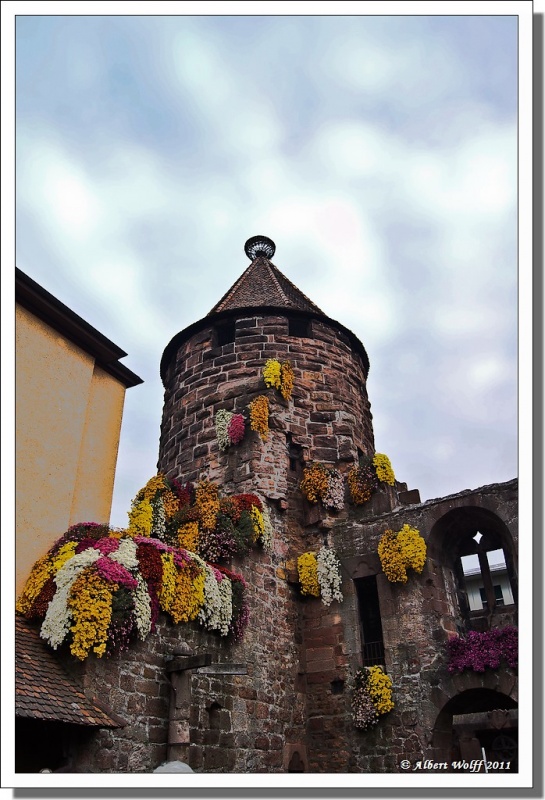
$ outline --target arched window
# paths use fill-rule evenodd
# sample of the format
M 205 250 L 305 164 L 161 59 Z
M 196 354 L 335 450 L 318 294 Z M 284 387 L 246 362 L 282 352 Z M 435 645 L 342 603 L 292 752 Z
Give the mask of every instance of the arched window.
M 492 625 L 492 617 L 510 614 L 514 618 L 517 601 L 517 584 L 514 547 L 511 535 L 507 526 L 496 514 L 481 507 L 468 506 L 450 510 L 434 524 L 429 539 L 429 556 L 438 564 L 444 566 L 447 591 L 449 582 L 456 598 L 458 608 L 454 610 L 457 623 L 467 628 L 484 629 Z M 504 622 L 515 622 L 513 618 Z M 499 618 L 493 624 L 498 624 Z

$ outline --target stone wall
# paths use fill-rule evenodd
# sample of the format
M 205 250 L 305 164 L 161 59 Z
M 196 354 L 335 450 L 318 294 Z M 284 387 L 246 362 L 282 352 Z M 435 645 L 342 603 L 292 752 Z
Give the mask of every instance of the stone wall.
M 316 599 L 303 603 L 307 694 L 307 744 L 310 770 L 319 771 L 327 761 L 333 771 L 398 771 L 400 759 L 420 759 L 451 760 L 450 743 L 442 748 L 440 735 L 434 736 L 438 716 L 447 703 L 459 693 L 471 689 L 486 689 L 504 694 L 507 701 L 516 699 L 516 680 L 508 667 L 482 674 L 468 673 L 452 676 L 447 671 L 446 644 L 449 636 L 462 629 L 450 565 L 436 556 L 448 549 L 437 542 L 435 558 L 429 554 L 422 574 L 410 573 L 407 584 L 391 584 L 382 573 L 377 548 L 380 537 L 387 528 L 398 530 L 406 523 L 417 528 L 428 543 L 441 529 L 441 521 L 456 509 L 461 509 L 470 526 L 472 515 L 481 521 L 483 512 L 494 517 L 499 527 L 508 530 L 505 546 L 511 545 L 516 561 L 517 541 L 516 480 L 413 505 L 403 506 L 395 489 L 384 489 L 365 507 L 351 510 L 349 516 L 331 527 L 329 537 L 343 564 L 343 603 L 326 608 Z M 393 681 L 395 709 L 380 720 L 376 728 L 359 732 L 351 723 L 350 697 L 352 675 L 361 665 L 362 644 L 358 626 L 358 610 L 353 578 L 376 574 L 383 631 L 386 671 Z M 516 607 L 497 608 L 487 625 L 500 627 L 516 623 Z

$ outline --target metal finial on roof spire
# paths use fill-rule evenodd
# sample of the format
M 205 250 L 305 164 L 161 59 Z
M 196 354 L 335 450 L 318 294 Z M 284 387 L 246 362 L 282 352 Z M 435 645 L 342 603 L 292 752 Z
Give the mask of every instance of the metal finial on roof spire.
M 269 237 L 258 235 L 247 240 L 244 247 L 244 250 L 248 258 L 252 261 L 260 255 L 264 256 L 268 259 L 271 259 L 274 255 L 276 248 L 275 244 Z

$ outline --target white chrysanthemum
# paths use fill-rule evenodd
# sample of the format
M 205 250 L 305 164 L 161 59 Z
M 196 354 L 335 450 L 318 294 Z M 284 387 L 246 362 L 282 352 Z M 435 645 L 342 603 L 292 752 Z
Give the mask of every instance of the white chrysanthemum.
M 40 636 L 47 641 L 55 650 L 63 642 L 70 629 L 73 617 L 72 613 L 68 605 L 68 599 L 73 585 L 78 576 L 83 570 L 91 565 L 101 557 L 101 551 L 91 547 L 67 560 L 59 570 L 54 578 L 57 588 L 54 596 L 48 607 L 40 632 Z
M 272 548 L 273 532 L 272 522 L 271 521 L 269 511 L 264 501 L 262 501 L 262 505 L 263 509 L 262 514 L 264 526 L 263 532 L 261 536 L 261 540 L 263 547 L 266 551 L 271 552 Z
M 334 551 L 324 546 L 320 550 L 317 555 L 317 572 L 322 602 L 328 607 L 334 599 L 340 602 L 344 601 L 340 586 L 342 582 L 340 570 L 340 563 Z
M 226 636 L 229 632 L 230 625 L 233 613 L 232 602 L 232 583 L 225 575 L 218 585 L 221 598 L 221 606 L 217 621 L 218 623 L 217 628 L 222 636 Z
M 233 413 L 221 408 L 215 415 L 215 426 L 219 449 L 223 451 L 228 449 L 231 442 L 228 433 L 228 428 L 230 421 L 233 416 Z
M 140 639 L 145 640 L 151 629 L 151 604 L 146 583 L 139 572 L 136 577 L 138 584 L 133 594 L 134 602 L 135 620 L 138 633 Z
M 129 570 L 139 566 L 137 556 L 137 546 L 131 537 L 126 537 L 119 540 L 119 548 L 107 556 L 113 560 L 116 561 Z
M 151 536 L 160 540 L 164 541 L 166 530 L 166 518 L 163 499 L 160 495 L 152 503 L 152 508 L 153 512 L 152 519 Z
M 199 612 L 197 619 L 209 630 L 217 630 L 223 635 L 227 635 L 232 615 L 232 588 L 229 580 L 226 576 L 218 583 L 214 569 L 199 556 L 192 554 L 193 560 L 202 567 L 205 573 L 204 596 L 204 603 Z M 220 588 L 226 581 L 229 585 L 229 591 L 226 587 Z
M 344 506 L 344 498 L 345 492 L 344 479 L 341 473 L 335 469 L 330 469 L 328 477 L 328 487 L 323 499 L 324 506 L 333 510 L 341 510 Z

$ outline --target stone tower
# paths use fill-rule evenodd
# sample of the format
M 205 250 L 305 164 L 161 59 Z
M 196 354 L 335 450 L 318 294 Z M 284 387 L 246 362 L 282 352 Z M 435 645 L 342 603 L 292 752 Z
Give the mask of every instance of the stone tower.
M 248 666 L 248 674 L 241 682 L 239 698 L 234 698 L 237 725 L 259 729 L 255 753 L 237 754 L 225 763 L 226 749 L 221 757 L 223 765 L 232 768 L 253 768 L 282 770 L 299 763 L 307 769 L 304 741 L 306 725 L 306 688 L 301 621 L 295 588 L 288 583 L 285 565 L 307 549 L 321 547 L 328 530 L 316 509 L 307 504 L 298 490 L 304 464 L 316 460 L 344 471 L 363 454 L 374 454 L 372 420 L 366 389 L 369 362 L 364 347 L 352 332 L 327 316 L 271 262 L 276 247 L 270 239 L 259 235 L 246 242 L 245 251 L 252 263 L 207 316 L 177 334 L 166 347 L 160 364 L 165 396 L 157 470 L 177 480 L 196 481 L 206 478 L 217 483 L 225 493 L 254 492 L 266 501 L 273 519 L 275 535 L 272 554 L 257 553 L 235 566 L 247 579 L 251 604 L 251 618 L 243 643 L 232 649 L 230 657 Z M 259 394 L 267 394 L 270 406 L 269 435 L 265 442 L 254 432 L 240 445 L 223 452 L 218 445 L 214 423 L 217 411 L 243 412 Z M 261 372 L 268 358 L 290 362 L 295 376 L 292 398 L 287 402 L 278 392 L 266 389 Z
M 279 271 L 270 259 L 274 253 L 274 243 L 265 237 L 254 237 L 244 245 L 251 264 L 233 286 L 205 317 L 177 334 L 166 347 L 161 362 L 161 375 L 165 389 L 158 469 L 168 475 L 182 475 L 188 480 L 194 480 L 206 473 L 211 479 L 220 481 L 227 490 L 260 491 L 271 500 L 287 501 L 287 487 L 293 460 L 319 460 L 328 464 L 351 463 L 361 454 L 374 452 L 372 424 L 366 386 L 369 363 L 364 347 L 353 333 L 327 316 Z M 287 403 L 277 396 L 271 396 L 271 437 L 264 448 L 255 438 L 249 445 L 225 456 L 219 451 L 214 432 L 214 415 L 220 409 L 239 412 L 264 389 L 260 370 L 269 358 L 291 361 L 295 374 L 294 401 Z

